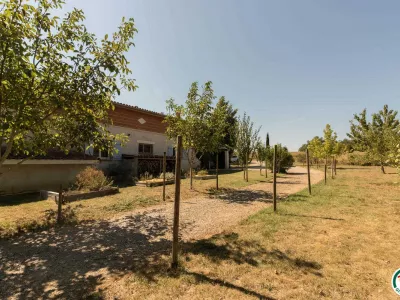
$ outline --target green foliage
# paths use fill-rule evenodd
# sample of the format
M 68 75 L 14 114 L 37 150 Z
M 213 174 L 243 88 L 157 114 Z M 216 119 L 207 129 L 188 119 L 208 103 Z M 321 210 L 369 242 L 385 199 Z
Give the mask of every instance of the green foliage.
M 351 140 L 355 149 L 359 151 L 366 151 L 371 163 L 379 163 L 382 168 L 382 172 L 384 172 L 384 163 L 389 160 L 389 155 L 394 152 L 399 139 L 399 135 L 400 125 L 399 120 L 396 119 L 397 115 L 397 111 L 389 110 L 388 106 L 386 105 L 377 113 L 372 114 L 372 120 L 368 122 L 366 115 L 366 108 L 359 115 L 355 114 L 354 118 L 351 122 L 350 133 L 347 134 Z
M 94 147 L 105 148 L 104 141 L 113 141 L 121 136 L 112 136 L 106 128 L 109 123 L 108 110 L 112 108 L 112 99 L 124 88 L 131 91 L 136 88 L 134 80 L 129 78 L 131 72 L 124 54 L 134 45 L 132 41 L 136 31 L 133 19 L 123 19 L 117 32 L 110 37 L 106 36 L 99 41 L 94 34 L 88 32 L 83 22 L 85 17 L 83 11 L 74 9 L 61 18 L 56 15 L 57 10 L 62 9 L 64 0 L 36 0 L 36 2 L 15 0 L 6 1 L 2 0 L 0 15 L 0 145 L 5 144 L 7 150 L 0 155 L 0 166 L 12 152 L 24 154 L 29 157 L 46 154 L 49 149 L 57 148 L 68 153 L 71 149 L 82 151 L 89 141 Z
M 249 116 L 245 112 L 242 118 L 238 118 L 237 122 L 236 135 L 236 151 L 238 155 L 239 162 L 243 165 L 247 165 L 254 156 L 256 148 L 259 143 L 259 132 L 261 128 L 254 128 L 254 123 L 251 121 Z
M 389 154 L 389 158 L 388 161 L 390 164 L 398 169 L 399 174 L 400 176 L 400 143 L 398 144 L 397 144 L 395 149 Z
M 168 124 L 167 131 L 168 138 L 175 138 L 180 134 L 182 137 L 183 147 L 186 149 L 195 149 L 196 152 L 205 152 L 207 148 L 207 142 L 209 137 L 210 129 L 209 127 L 212 110 L 212 102 L 214 98 L 214 93 L 212 89 L 212 82 L 208 81 L 204 86 L 202 94 L 199 94 L 198 83 L 193 81 L 186 100 L 185 105 L 180 105 L 176 104 L 174 99 L 167 100 L 167 115 L 164 121 Z
M 201 94 L 199 94 L 198 82 L 193 82 L 186 99 L 185 105 L 179 105 L 175 103 L 174 99 L 167 100 L 167 115 L 164 122 L 168 124 L 166 132 L 169 138 L 174 139 L 180 134 L 182 137 L 183 148 L 187 151 L 191 168 L 193 168 L 196 160 L 196 153 L 200 152 L 203 153 L 208 151 L 210 146 L 209 140 L 211 135 L 211 129 L 212 103 L 214 98 L 214 92 L 212 88 L 212 81 L 207 81 L 204 86 Z
M 305 152 L 306 151 L 309 144 L 309 141 L 306 141 L 308 142 L 304 144 L 297 150 L 300 152 Z
M 101 170 L 97 169 L 93 167 L 87 167 L 76 176 L 76 179 L 75 184 L 77 188 L 77 189 L 81 190 L 98 191 L 105 189 L 111 186 L 113 182 L 113 181 L 108 179 Z
M 226 147 L 232 151 L 236 144 L 236 140 L 235 129 L 237 125 L 237 120 L 236 116 L 238 110 L 233 108 L 232 104 L 228 103 L 230 102 L 225 99 L 225 97 L 221 97 L 217 103 L 215 110 L 217 111 L 221 111 L 221 113 L 217 115 L 223 120 L 222 127 L 221 131 L 223 136 L 222 145 Z
M 292 167 L 294 163 L 294 159 L 292 155 L 288 150 L 287 147 L 280 145 L 282 144 L 277 144 L 276 163 L 278 172 L 283 173 L 285 173 L 288 169 Z M 270 166 L 271 172 L 273 169 L 273 155 L 274 149 L 272 146 L 268 152 L 267 160 L 268 158 L 268 165 Z
M 329 124 L 327 124 L 323 132 L 324 132 L 324 139 L 323 146 L 322 150 L 325 157 L 329 157 L 335 154 L 336 154 L 335 151 L 337 143 L 337 134 L 334 132 Z M 338 149 L 339 151 L 339 146 Z
M 316 135 L 309 143 L 308 148 L 311 156 L 315 157 L 316 159 L 320 159 L 324 158 L 324 152 L 323 143 L 323 139 L 317 136 Z
M 260 141 L 257 143 L 256 150 L 256 156 L 257 160 L 260 164 L 264 162 L 266 160 L 267 156 L 267 151 L 268 151 L 266 147 Z

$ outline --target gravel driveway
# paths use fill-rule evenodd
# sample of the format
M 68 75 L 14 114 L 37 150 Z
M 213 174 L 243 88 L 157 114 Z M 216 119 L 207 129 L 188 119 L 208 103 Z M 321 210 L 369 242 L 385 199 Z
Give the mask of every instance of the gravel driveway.
M 11 298 L 18 299 L 37 298 L 80 298 L 90 293 L 112 276 L 122 275 L 131 272 L 143 273 L 149 275 L 150 265 L 162 256 L 170 254 L 171 244 L 171 230 L 173 211 L 173 203 L 168 203 L 145 209 L 133 211 L 119 218 L 80 225 L 27 234 L 8 240 L 0 240 L 0 299 Z M 260 183 L 238 190 L 223 189 L 216 197 L 191 199 L 181 203 L 181 239 L 186 242 L 208 237 L 226 230 L 252 214 L 270 205 L 272 197 L 272 183 Z M 278 178 L 277 190 L 280 199 L 307 187 L 307 176 L 305 168 L 295 167 L 284 178 Z M 323 179 L 323 173 L 312 170 L 311 177 L 313 184 Z

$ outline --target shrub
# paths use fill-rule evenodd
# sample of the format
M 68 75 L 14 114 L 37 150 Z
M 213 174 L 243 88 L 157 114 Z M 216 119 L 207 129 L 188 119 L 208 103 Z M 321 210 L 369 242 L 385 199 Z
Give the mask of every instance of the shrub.
M 201 170 L 197 172 L 197 175 L 201 176 L 208 175 L 208 171 L 206 170 Z
M 175 174 L 171 172 L 166 172 L 165 174 L 166 180 L 171 180 L 175 178 Z M 163 173 L 161 173 L 159 177 L 161 179 L 163 179 Z
M 104 172 L 106 176 L 112 178 L 114 184 L 116 184 L 119 186 L 127 186 L 134 185 L 135 183 L 134 179 L 132 166 L 131 164 L 121 163 L 117 163 L 111 164 Z
M 93 167 L 87 167 L 76 176 L 76 179 L 75 184 L 78 190 L 83 190 L 98 191 L 103 190 L 107 188 L 112 185 L 113 181 L 107 178 L 102 171 Z

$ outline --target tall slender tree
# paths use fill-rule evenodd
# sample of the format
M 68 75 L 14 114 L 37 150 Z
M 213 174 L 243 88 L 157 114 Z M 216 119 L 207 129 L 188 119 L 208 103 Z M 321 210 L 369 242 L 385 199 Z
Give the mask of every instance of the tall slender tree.
M 236 151 L 238 155 L 239 160 L 243 167 L 244 171 L 244 177 L 247 182 L 248 180 L 248 165 L 251 160 L 254 156 L 255 151 L 257 146 L 259 142 L 259 132 L 261 127 L 255 129 L 254 124 L 249 117 L 245 112 L 243 117 L 238 119 L 237 125 L 236 136 Z

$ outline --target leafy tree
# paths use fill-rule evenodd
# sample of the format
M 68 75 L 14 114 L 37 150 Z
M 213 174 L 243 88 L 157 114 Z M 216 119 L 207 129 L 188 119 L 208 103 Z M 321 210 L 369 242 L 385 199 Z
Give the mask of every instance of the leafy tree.
M 267 148 L 259 141 L 256 147 L 256 153 L 257 161 L 259 162 L 260 166 L 260 176 L 262 173 L 262 163 L 266 161 L 268 148 Z
M 169 138 L 175 138 L 180 134 L 182 137 L 183 148 L 187 155 L 190 169 L 190 188 L 193 189 L 193 169 L 198 161 L 197 157 L 197 153 L 205 153 L 210 150 L 210 138 L 212 131 L 211 125 L 212 123 L 212 111 L 213 113 L 212 103 L 214 99 L 214 92 L 212 88 L 212 82 L 208 80 L 205 84 L 201 93 L 199 93 L 198 82 L 193 82 L 188 93 L 185 105 L 179 105 L 175 103 L 174 99 L 167 100 L 167 115 L 164 121 L 168 124 L 166 132 Z M 216 145 L 212 144 L 212 148 Z
M 319 166 L 319 160 L 323 158 L 324 158 L 324 154 L 323 139 L 317 136 L 310 141 L 308 148 L 310 152 L 310 157 L 311 155 L 314 159 L 314 161 L 317 165 L 318 168 Z
M 398 144 L 397 144 L 395 149 L 394 149 L 392 153 L 389 154 L 389 157 L 388 162 L 393 166 L 397 168 L 397 169 L 400 176 L 400 143 Z
M 222 95 L 216 105 L 216 109 L 221 108 L 225 117 L 225 121 L 223 123 L 223 127 L 224 137 L 222 143 L 222 145 L 228 148 L 230 152 L 230 156 L 232 154 L 236 144 L 236 137 L 235 130 L 237 122 L 237 117 L 236 117 L 238 110 L 233 108 L 232 104 L 227 101 Z
M 297 150 L 300 152 L 305 152 L 309 144 L 309 141 L 306 141 L 308 142 L 304 144 Z
M 236 134 L 236 151 L 238 154 L 238 158 L 240 163 L 244 169 L 244 177 L 247 182 L 248 180 L 248 165 L 251 160 L 254 156 L 255 151 L 257 146 L 259 142 L 259 133 L 261 127 L 257 128 L 259 129 L 254 128 L 254 123 L 251 121 L 249 116 L 245 112 L 243 117 L 238 119 L 237 123 Z
M 384 165 L 387 160 L 388 162 L 389 154 L 394 152 L 398 135 L 400 125 L 398 120 L 396 119 L 397 115 L 397 111 L 389 110 L 388 105 L 384 105 L 383 109 L 376 113 L 372 114 L 372 120 L 368 122 L 366 115 L 366 108 L 359 114 L 355 114 L 354 118 L 351 122 L 350 131 L 347 135 L 351 140 L 356 150 L 361 151 L 365 151 L 371 162 L 380 164 L 382 173 L 385 173 Z
M 292 155 L 285 146 L 282 146 L 282 144 L 277 144 L 276 163 L 278 172 L 285 173 L 286 173 L 287 169 L 291 168 L 292 167 L 294 163 L 294 159 Z M 273 170 L 273 151 L 274 150 L 270 151 L 272 154 L 268 155 L 269 166 L 270 166 L 272 172 Z
M 0 2 L 0 138 L 0 145 L 5 145 L 5 150 L 0 152 L 0 167 L 12 153 L 22 153 L 29 157 L 46 154 L 50 149 L 57 148 L 67 153 L 72 149 L 82 151 L 89 141 L 92 145 L 101 148 L 116 138 L 108 133 L 107 126 L 110 122 L 107 112 L 112 108 L 112 100 L 124 87 L 130 91 L 136 88 L 134 81 L 128 77 L 131 73 L 125 53 L 134 45 L 132 41 L 136 31 L 133 19 L 123 19 L 118 31 L 110 37 L 107 35 L 99 41 L 94 34 L 88 32 L 83 23 L 84 17 L 83 11 L 74 8 L 61 19 L 53 13 L 63 7 L 64 0 L 38 0 L 34 1 L 10 0 Z
M 337 134 L 334 132 L 329 124 L 327 124 L 324 130 L 324 134 L 323 151 L 324 154 L 326 159 L 329 157 L 334 155 L 335 153 L 335 149 L 337 142 Z
M 213 110 L 210 119 L 210 125 L 209 123 L 210 133 L 208 147 L 208 151 L 214 154 L 218 157 L 219 152 L 222 147 L 230 148 L 230 145 L 225 144 L 225 142 L 232 143 L 234 138 L 232 137 L 226 139 L 227 135 L 234 135 L 234 126 L 233 128 L 229 125 L 232 124 L 231 119 L 233 109 L 229 102 L 224 99 L 226 98 L 222 96 L 219 100 L 216 106 Z M 218 182 L 218 158 L 216 161 L 216 188 L 219 189 Z

